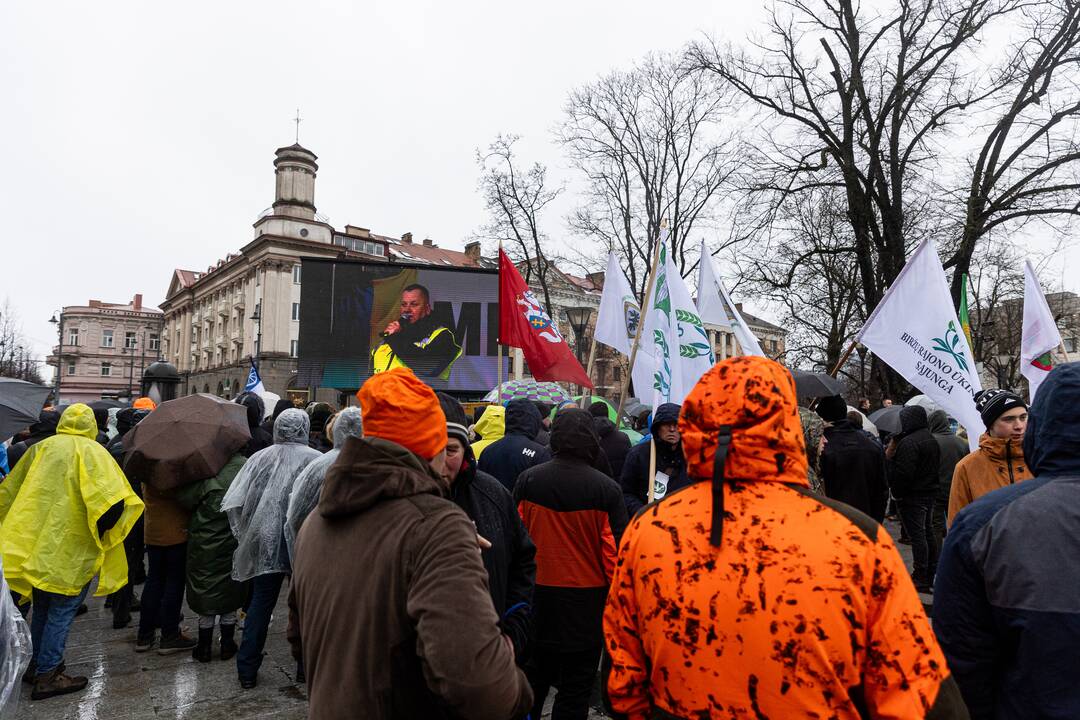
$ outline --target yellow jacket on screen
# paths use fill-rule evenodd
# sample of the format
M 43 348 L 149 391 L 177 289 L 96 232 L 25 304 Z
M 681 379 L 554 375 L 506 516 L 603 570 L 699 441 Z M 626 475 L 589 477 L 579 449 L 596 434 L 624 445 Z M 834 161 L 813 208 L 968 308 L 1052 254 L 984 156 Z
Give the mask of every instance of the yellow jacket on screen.
M 96 595 L 103 596 L 118 590 L 127 583 L 127 564 L 122 542 L 142 512 L 143 504 L 110 454 L 96 441 L 97 427 L 92 409 L 84 404 L 74 404 L 61 416 L 56 435 L 32 446 L 0 486 L 0 545 L 4 573 L 13 590 L 27 597 L 33 588 L 69 596 L 77 595 L 96 574 L 101 574 Z M 124 502 L 120 519 L 100 537 L 96 523 L 114 504 Z

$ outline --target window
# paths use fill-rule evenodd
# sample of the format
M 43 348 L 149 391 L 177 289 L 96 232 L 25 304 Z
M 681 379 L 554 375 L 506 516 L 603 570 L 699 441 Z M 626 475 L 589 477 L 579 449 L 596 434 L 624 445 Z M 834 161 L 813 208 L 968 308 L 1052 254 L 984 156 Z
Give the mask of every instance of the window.
M 112 370 L 111 363 L 107 362 L 102 362 L 100 369 L 100 375 L 103 377 L 111 377 L 112 374 L 111 371 Z
M 76 362 L 67 362 L 67 375 L 71 376 L 76 374 Z
M 156 351 L 160 349 L 160 340 L 159 335 L 155 333 L 151 333 L 149 336 L 148 349 Z
M 109 329 L 107 330 L 102 330 L 102 333 L 100 346 L 104 348 L 110 348 L 114 347 L 113 338 L 113 330 Z
M 292 305 L 292 321 L 299 321 L 300 309 L 300 303 L 294 302 Z
M 125 332 L 124 345 L 124 349 L 134 349 L 136 346 L 136 332 Z
M 73 346 L 79 346 L 79 329 L 73 328 L 68 330 L 68 345 Z
M 294 358 L 298 357 L 298 340 L 290 340 L 290 357 Z
M 1071 353 L 1076 351 L 1076 338 L 1067 338 L 1063 340 L 1063 346 L 1066 352 Z
M 622 370 L 621 365 L 617 364 L 612 367 L 613 373 L 613 382 L 620 382 L 621 378 Z
M 301 265 L 298 264 L 293 266 L 292 270 L 293 280 L 294 284 L 301 284 Z

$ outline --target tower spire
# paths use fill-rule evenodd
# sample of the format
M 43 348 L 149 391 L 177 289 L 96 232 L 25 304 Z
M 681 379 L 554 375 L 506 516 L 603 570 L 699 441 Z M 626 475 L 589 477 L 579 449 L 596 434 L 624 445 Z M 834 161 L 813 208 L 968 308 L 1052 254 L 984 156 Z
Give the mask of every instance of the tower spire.
M 302 120 L 299 109 L 298 107 L 296 111 L 296 117 L 292 120 L 296 123 L 295 138 L 295 142 L 299 145 L 299 127 Z

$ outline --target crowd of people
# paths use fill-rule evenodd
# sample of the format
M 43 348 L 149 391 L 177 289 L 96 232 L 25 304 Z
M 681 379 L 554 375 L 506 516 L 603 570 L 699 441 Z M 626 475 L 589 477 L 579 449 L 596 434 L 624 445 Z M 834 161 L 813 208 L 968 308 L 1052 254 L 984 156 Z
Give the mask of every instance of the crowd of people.
M 488 406 L 471 419 L 458 399 L 433 390 L 405 367 L 374 375 L 357 393 L 358 405 L 337 411 L 322 402 L 300 410 L 285 400 L 269 412 L 258 395 L 241 395 L 247 434 L 226 449 L 218 472 L 161 488 L 131 461 L 133 429 L 158 411 L 148 399 L 117 413 L 114 427 L 84 404 L 43 411 L 40 420 L 7 448 L 11 471 L 0 483 L 0 544 L 4 576 L 19 614 L 30 617 L 32 656 L 23 676 L 36 700 L 81 691 L 88 681 L 64 667 L 65 640 L 89 590 L 108 598 L 116 630 L 139 618 L 133 652 L 190 653 L 195 661 L 233 660 L 240 688 L 256 687 L 272 613 L 284 590 L 288 605 L 287 636 L 314 718 L 540 718 L 552 689 L 555 720 L 585 719 L 597 684 L 612 717 L 1080 718 L 1080 667 L 1074 660 L 1078 529 L 1074 490 L 1080 487 L 1080 401 L 1080 362 L 1054 368 L 1031 406 L 1007 389 L 984 390 L 975 399 L 986 430 L 973 453 L 945 413 L 916 404 L 898 408 L 899 431 L 883 434 L 838 395 L 800 407 L 790 372 L 764 357 L 737 357 L 720 362 L 705 374 L 682 404 L 662 404 L 639 424 L 645 438 L 634 445 L 606 402 L 550 406 L 523 399 Z M 896 519 L 913 556 L 909 571 L 883 522 Z M 197 634 L 181 628 L 184 601 L 197 618 Z

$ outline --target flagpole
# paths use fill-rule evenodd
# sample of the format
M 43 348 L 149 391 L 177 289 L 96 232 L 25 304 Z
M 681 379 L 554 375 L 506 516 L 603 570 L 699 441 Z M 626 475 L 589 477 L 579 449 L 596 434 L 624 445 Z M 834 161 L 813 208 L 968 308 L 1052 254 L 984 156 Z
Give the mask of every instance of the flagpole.
M 647 504 L 651 504 L 655 497 L 656 453 L 656 437 L 650 437 L 650 454 L 649 473 L 647 477 L 648 484 L 647 499 Z
M 828 375 L 835 377 L 840 369 L 849 358 L 859 343 L 859 339 L 857 337 L 848 347 L 838 362 Z
M 592 340 L 588 356 L 586 368 L 586 375 L 591 381 L 594 368 L 596 356 L 596 348 L 597 342 L 594 335 Z M 582 394 L 581 405 L 582 409 L 587 409 L 585 389 L 582 387 Z
M 661 240 L 658 236 L 654 251 L 645 293 L 640 309 L 638 326 L 631 349 L 627 372 L 621 383 L 616 416 L 617 429 L 621 420 L 621 415 L 635 362 L 648 311 L 648 306 L 654 287 L 659 259 L 660 244 Z M 666 228 L 666 219 L 661 226 Z
M 503 345 L 501 341 L 501 337 L 497 337 L 497 405 L 502 406 L 503 367 Z M 501 267 L 502 243 L 500 239 L 498 246 L 498 256 L 500 259 L 500 269 Z M 502 323 L 501 315 L 505 308 L 500 307 L 500 331 Z M 500 295 L 502 285 L 500 279 Z

